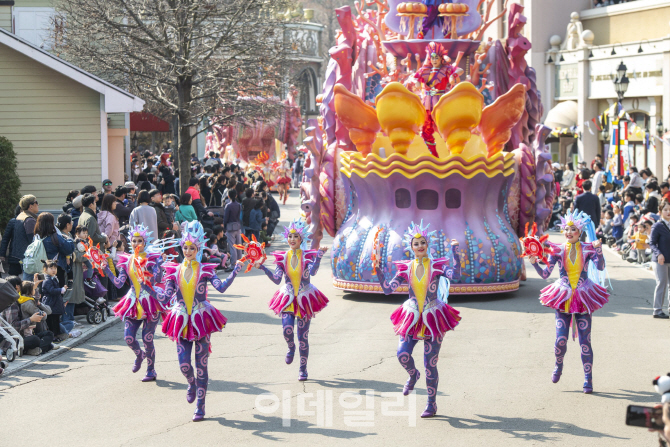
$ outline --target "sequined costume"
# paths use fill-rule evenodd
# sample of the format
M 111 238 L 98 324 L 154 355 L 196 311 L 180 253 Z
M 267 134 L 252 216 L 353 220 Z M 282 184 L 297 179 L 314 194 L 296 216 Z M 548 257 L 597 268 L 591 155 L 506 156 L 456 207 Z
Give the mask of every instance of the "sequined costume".
M 423 417 L 433 416 L 437 412 L 436 396 L 439 377 L 437 367 L 438 357 L 444 335 L 457 326 L 461 318 L 459 312 L 440 299 L 440 278 L 444 277 L 450 281 L 460 279 L 460 257 L 458 253 L 458 245 L 453 245 L 452 250 L 453 257 L 451 261 L 445 258 L 431 259 L 426 256 L 420 260 L 400 261 L 394 262 L 398 273 L 388 282 L 382 268 L 377 270 L 379 282 L 385 294 L 391 294 L 405 282 L 409 284 L 409 299 L 392 313 L 391 318 L 395 332 L 400 338 L 397 353 L 398 360 L 410 376 L 404 387 L 404 394 L 408 394 L 414 387 L 420 376 L 419 372 L 415 367 L 412 351 L 419 340 L 424 340 L 424 362 L 428 395 L 428 403 Z M 425 238 L 428 243 L 433 239 L 433 233 L 428 233 L 427 228 L 413 223 L 405 234 L 406 251 L 411 252 L 411 243 L 414 238 Z M 416 272 L 420 261 L 423 266 L 423 274 L 419 277 Z
M 292 363 L 295 354 L 294 329 L 296 318 L 299 346 L 300 363 L 299 372 L 299 380 L 306 380 L 308 376 L 307 369 L 307 362 L 309 351 L 308 334 L 312 317 L 328 305 L 328 298 L 310 282 L 310 277 L 317 273 L 323 253 L 319 250 L 307 250 L 309 235 L 303 222 L 295 219 L 286 229 L 284 233 L 285 238 L 291 232 L 296 232 L 301 235 L 302 243 L 300 249 L 274 253 L 276 267 L 274 272 L 261 265 L 260 267 L 275 284 L 280 284 L 283 278 L 285 283 L 274 295 L 269 303 L 269 307 L 277 315 L 282 315 L 283 334 L 288 347 L 286 358 L 286 364 Z
M 559 279 L 552 284 L 542 289 L 539 300 L 542 304 L 555 310 L 556 316 L 556 333 L 555 350 L 556 362 L 552 377 L 554 383 L 558 382 L 562 373 L 564 356 L 567 350 L 567 344 L 571 322 L 575 323 L 578 334 L 585 377 L 584 392 L 589 393 L 593 390 L 592 379 L 593 355 L 591 339 L 592 313 L 599 309 L 608 302 L 609 294 L 603 285 L 596 283 L 589 273 L 590 262 L 598 271 L 605 270 L 605 262 L 601 246 L 595 247 L 590 243 L 583 243 L 578 241 L 574 245 L 569 242 L 562 244 L 549 244 L 552 251 L 545 268 L 536 263 L 532 265 L 544 280 L 550 276 L 555 266 L 559 266 Z M 561 228 L 574 225 L 581 231 L 591 224 L 589 218 L 578 210 L 561 218 Z
M 130 279 L 131 286 L 126 295 L 117 303 L 113 309 L 116 315 L 124 320 L 124 340 L 136 356 L 132 371 L 137 372 L 141 367 L 142 362 L 146 359 L 147 363 L 147 372 L 142 381 L 146 382 L 155 380 L 157 376 L 155 369 L 155 357 L 154 334 L 161 315 L 165 311 L 160 302 L 150 293 L 149 288 L 142 288 L 143 278 L 146 276 L 152 288 L 160 277 L 162 257 L 160 252 L 147 250 L 152 239 L 150 230 L 142 225 L 138 225 L 130 230 L 131 237 L 142 237 L 144 241 L 144 251 L 134 254 L 118 253 L 119 261 L 117 265 L 118 277 L 107 266 L 103 269 L 108 278 L 113 282 L 115 287 L 120 288 Z M 137 332 L 142 326 L 142 339 L 144 346 L 143 351 L 137 339 Z

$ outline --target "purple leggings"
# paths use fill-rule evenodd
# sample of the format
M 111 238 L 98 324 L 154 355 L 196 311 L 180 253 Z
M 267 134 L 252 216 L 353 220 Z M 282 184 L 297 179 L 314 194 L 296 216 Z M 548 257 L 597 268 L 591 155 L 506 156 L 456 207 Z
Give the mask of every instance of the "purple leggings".
M 193 386 L 197 386 L 197 393 L 196 412 L 201 412 L 204 416 L 205 408 L 205 402 L 208 380 L 208 371 L 209 343 L 210 345 L 209 337 L 204 337 L 195 341 L 189 341 L 180 337 L 177 342 L 177 350 L 180 367 L 182 373 L 186 378 L 189 385 L 189 391 Z M 196 350 L 195 354 L 196 372 L 195 376 L 191 362 L 192 350 L 194 343 Z
M 306 371 L 307 360 L 309 353 L 309 349 L 308 336 L 310 324 L 310 320 L 306 319 L 298 318 L 298 327 L 297 329 L 299 345 L 300 365 L 300 371 Z M 295 316 L 293 313 L 284 312 L 282 315 L 283 334 L 288 346 L 290 355 L 295 352 L 294 334 Z
M 556 364 L 555 371 L 561 373 L 563 368 L 563 362 L 567 349 L 567 345 L 571 320 L 573 314 L 577 323 L 579 341 L 581 349 L 581 355 L 586 381 L 592 380 L 593 351 L 591 345 L 591 336 L 592 316 L 589 314 L 574 314 L 564 313 L 556 310 L 556 339 L 555 348 Z
M 426 379 L 428 399 L 428 403 L 435 403 L 437 388 L 439 380 L 439 376 L 437 366 L 442 340 L 439 336 L 436 340 L 424 339 L 424 363 L 426 375 Z M 418 341 L 409 336 L 405 337 L 401 337 L 399 343 L 397 353 L 398 360 L 410 376 L 410 380 L 416 381 L 417 372 L 412 354 L 414 348 Z
M 157 317 L 153 320 L 147 319 L 140 320 L 128 318 L 125 321 L 124 339 L 127 344 L 135 354 L 137 356 L 142 355 L 142 351 L 136 337 L 138 329 L 142 326 L 142 338 L 146 354 L 147 364 L 147 372 L 154 372 L 155 355 L 154 338 L 154 334 L 159 321 L 159 317 Z

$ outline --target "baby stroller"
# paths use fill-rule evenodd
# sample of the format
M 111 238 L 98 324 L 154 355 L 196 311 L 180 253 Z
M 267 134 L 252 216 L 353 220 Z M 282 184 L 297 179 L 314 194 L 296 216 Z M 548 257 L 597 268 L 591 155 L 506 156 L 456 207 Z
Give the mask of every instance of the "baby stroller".
M 106 321 L 107 317 L 113 314 L 107 303 L 105 297 L 107 290 L 101 283 L 97 273 L 96 273 L 89 279 L 84 279 L 85 301 L 75 307 L 75 315 L 86 315 L 88 324 L 99 324 Z
M 10 347 L 6 350 L 4 354 L 8 361 L 11 362 L 18 356 L 23 356 L 24 344 L 22 336 L 16 331 L 14 327 L 5 320 L 0 317 L 0 337 L 9 343 Z M 2 312 L 13 304 L 17 300 L 19 296 L 15 289 L 8 283 L 4 280 L 0 278 L 0 312 Z M 1 364 L 0 368 L 3 368 Z

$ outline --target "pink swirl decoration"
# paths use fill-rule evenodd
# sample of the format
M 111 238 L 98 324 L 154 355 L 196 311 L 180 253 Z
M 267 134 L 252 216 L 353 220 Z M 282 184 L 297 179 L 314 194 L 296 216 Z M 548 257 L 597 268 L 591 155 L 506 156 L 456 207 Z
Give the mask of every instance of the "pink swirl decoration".
M 432 357 L 429 363 L 430 366 L 432 367 L 436 367 L 439 360 L 439 356 L 435 355 L 437 356 Z
M 202 367 L 206 368 L 208 365 L 208 361 L 209 357 L 208 356 L 204 356 L 201 360 L 200 362 Z
M 187 363 L 181 363 L 180 366 L 181 372 L 184 374 L 188 374 L 191 368 L 191 365 Z
M 207 288 L 206 280 L 201 282 L 199 282 L 196 288 L 196 293 L 203 296 L 206 296 Z
M 561 328 L 565 327 L 565 323 L 560 319 L 556 319 L 556 328 Z
M 205 370 L 203 369 L 204 368 L 198 367 L 196 372 L 197 374 L 197 378 L 199 379 L 203 379 L 205 375 Z
M 306 366 L 307 362 L 307 358 L 301 356 L 300 359 L 300 366 L 302 367 Z
M 150 333 L 145 334 L 143 337 L 143 339 L 145 343 L 149 343 L 153 342 L 154 338 L 154 334 L 150 332 Z
M 202 399 L 205 397 L 206 393 L 206 389 L 204 388 L 198 387 L 197 392 L 197 397 L 198 399 Z M 204 405 L 203 403 L 202 408 L 204 411 Z
M 425 356 L 429 355 L 432 351 L 432 344 L 428 343 L 424 343 L 424 354 Z
M 124 337 L 125 342 L 129 345 L 133 344 L 135 342 L 135 338 L 134 337 L 129 335 Z
M 556 345 L 560 347 L 566 346 L 567 342 L 567 337 L 563 336 L 559 337 L 558 337 L 556 341 Z
M 556 363 L 561 363 L 563 362 L 562 351 L 559 347 L 555 347 L 555 355 L 557 356 Z
M 427 394 L 429 397 L 433 397 L 436 396 L 436 389 L 435 387 L 427 386 Z
M 307 345 L 305 341 L 300 341 L 299 344 L 299 349 L 301 350 L 305 350 L 307 347 Z
M 286 327 L 284 330 L 286 335 L 290 336 L 294 334 L 294 329 L 291 327 Z
M 590 363 L 584 363 L 583 365 L 584 373 L 586 374 L 590 374 L 592 371 L 592 364 Z
M 581 350 L 582 354 L 588 354 L 590 353 L 590 349 L 588 345 L 584 344 L 581 345 Z
M 177 351 L 178 355 L 182 355 L 184 352 L 184 348 L 181 344 L 177 344 Z
M 583 330 L 587 329 L 589 325 L 587 321 L 583 320 L 578 320 L 577 325 L 579 330 Z
M 433 293 L 437 292 L 438 287 L 439 283 L 438 281 L 431 281 L 429 285 L 428 290 L 429 293 Z
M 410 354 L 406 352 L 403 352 L 397 355 L 398 359 L 401 364 L 406 364 L 410 361 L 411 357 L 411 355 Z
M 203 352 L 203 348 L 202 344 L 198 343 L 195 344 L 196 348 L 196 354 L 201 354 Z

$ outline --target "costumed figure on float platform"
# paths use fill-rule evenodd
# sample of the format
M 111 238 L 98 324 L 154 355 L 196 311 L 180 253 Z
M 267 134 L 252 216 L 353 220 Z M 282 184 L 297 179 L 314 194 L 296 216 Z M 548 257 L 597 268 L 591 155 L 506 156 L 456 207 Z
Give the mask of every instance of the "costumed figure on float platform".
M 558 280 L 541 291 L 540 300 L 543 305 L 556 310 L 556 335 L 555 350 L 556 362 L 551 381 L 556 384 L 561 377 L 571 323 L 573 323 L 573 340 L 575 336 L 574 322 L 577 328 L 585 377 L 583 388 L 584 393 L 589 394 L 593 391 L 592 371 L 593 363 L 593 352 L 591 344 L 592 313 L 607 303 L 609 294 L 604 286 L 606 281 L 605 264 L 600 240 L 595 235 L 595 228 L 588 215 L 576 210 L 563 216 L 559 225 L 563 231 L 567 241 L 563 244 L 548 243 L 551 253 L 545 267 L 541 267 L 536 256 L 529 256 L 529 260 L 543 279 L 548 278 L 557 263 L 561 272 Z M 579 242 L 582 231 L 586 231 L 587 240 L 593 242 Z
M 422 94 L 422 101 L 426 111 L 426 119 L 423 125 L 422 132 L 422 136 L 432 155 L 438 157 L 434 135 L 436 130 L 432 114 L 433 109 L 441 97 L 450 90 L 452 85 L 457 81 L 458 76 L 462 73 L 462 69 L 450 65 L 451 60 L 447 56 L 447 52 L 440 43 L 430 42 L 426 48 L 426 57 L 423 64 L 412 77 L 410 82 L 419 83 L 424 86 L 424 90 Z
M 299 381 L 304 381 L 308 379 L 307 364 L 309 350 L 308 335 L 311 319 L 314 315 L 326 307 L 329 299 L 310 282 L 310 277 L 316 274 L 320 265 L 321 259 L 327 251 L 327 247 L 321 247 L 317 250 L 308 250 L 311 235 L 307 230 L 307 225 L 301 219 L 294 219 L 284 231 L 283 235 L 291 249 L 285 252 L 274 252 L 276 268 L 273 273 L 258 261 L 255 266 L 261 269 L 276 284 L 280 284 L 283 278 L 286 284 L 278 290 L 270 301 L 269 308 L 282 317 L 283 334 L 288 346 L 288 350 L 285 360 L 287 364 L 292 364 L 295 352 L 294 331 L 295 322 L 297 318 L 297 328 L 300 360 L 299 375 Z
M 428 398 L 427 406 L 420 417 L 432 417 L 437 413 L 436 396 L 439 377 L 437 367 L 439 353 L 444 335 L 457 326 L 460 320 L 459 312 L 447 304 L 449 282 L 460 278 L 461 273 L 458 241 L 452 238 L 451 247 L 453 258 L 450 262 L 447 258 L 431 259 L 429 242 L 435 237 L 433 232 L 428 232 L 422 221 L 419 225 L 412 223 L 406 232 L 403 239 L 406 251 L 414 254 L 415 260 L 394 262 L 398 272 L 390 282 L 385 278 L 379 257 L 376 257 L 375 266 L 380 284 L 385 294 L 391 294 L 404 282 L 409 283 L 409 299 L 390 316 L 396 333 L 400 338 L 397 354 L 398 360 L 410 376 L 403 388 L 403 395 L 409 394 L 420 377 L 412 356 L 413 349 L 419 340 L 424 340 L 424 361 Z
M 154 334 L 161 315 L 164 311 L 163 305 L 152 295 L 154 285 L 159 281 L 162 259 L 162 249 L 160 245 L 151 244 L 153 238 L 148 228 L 141 224 L 130 229 L 129 233 L 131 242 L 132 253 L 118 253 L 119 261 L 117 265 L 118 277 L 106 265 L 104 269 L 105 273 L 113 282 L 115 287 L 120 288 L 130 279 L 131 286 L 128 292 L 113 309 L 116 315 L 123 319 L 125 325 L 124 334 L 125 342 L 137 356 L 131 372 L 135 373 L 139 370 L 143 361 L 147 359 L 147 372 L 142 381 L 146 382 L 156 380 Z M 139 327 L 142 326 L 142 338 L 144 345 L 143 352 L 136 337 Z
M 182 264 L 164 263 L 166 281 L 164 293 L 156 293 L 162 304 L 172 304 L 163 323 L 162 330 L 169 338 L 177 343 L 177 350 L 180 368 L 188 383 L 187 402 L 191 403 L 197 399 L 193 421 L 201 421 L 205 415 L 205 401 L 208 379 L 208 359 L 210 352 L 210 335 L 214 332 L 220 332 L 225 326 L 227 319 L 207 300 L 207 283 L 211 282 L 212 286 L 221 294 L 226 291 L 242 268 L 242 264 L 238 262 L 230 276 L 223 282 L 216 275 L 217 264 L 206 264 L 201 262 L 205 241 L 204 229 L 198 221 L 182 224 L 182 238 L 180 242 L 185 260 Z M 196 374 L 194 375 L 191 359 L 194 344 L 195 352 Z

